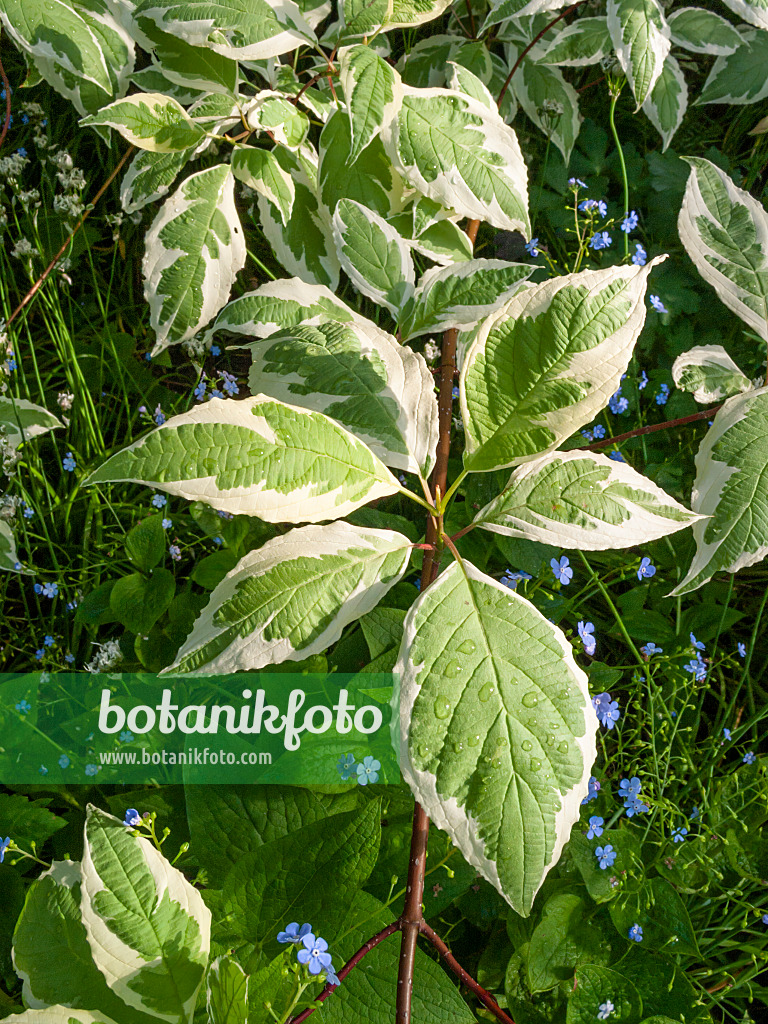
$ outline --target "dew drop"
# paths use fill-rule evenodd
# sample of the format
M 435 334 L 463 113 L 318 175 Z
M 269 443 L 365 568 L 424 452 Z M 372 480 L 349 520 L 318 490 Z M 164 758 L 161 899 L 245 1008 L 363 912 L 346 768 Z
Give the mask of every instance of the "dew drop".
M 445 697 L 439 694 L 434 703 L 434 710 L 435 716 L 439 719 L 445 719 L 449 717 L 451 710 L 451 702 Z
M 264 456 L 264 452 L 262 449 L 256 448 L 251 448 L 248 453 L 250 458 L 258 459 Z
M 491 764 L 492 768 L 498 769 L 502 767 L 502 762 L 501 758 L 497 756 L 492 759 Z
M 202 463 L 204 469 L 211 473 L 215 472 L 217 465 L 216 460 L 210 457 L 204 459 Z
M 562 741 L 557 748 L 559 752 L 563 753 L 567 753 L 569 749 L 569 745 L 566 741 Z
M 567 699 L 570 694 L 570 690 L 571 689 L 567 688 L 562 690 L 558 693 L 558 698 L 562 700 Z
M 547 734 L 546 738 L 546 742 L 547 746 L 553 746 L 555 742 L 555 737 L 551 734 Z
M 532 771 L 539 771 L 541 767 L 541 761 L 536 758 L 530 758 L 530 767 Z
M 188 479 L 197 477 L 198 472 L 196 463 L 192 460 L 187 460 L 182 466 L 183 477 Z
M 454 660 L 449 662 L 446 666 L 443 674 L 449 678 L 453 678 L 456 677 L 460 670 L 460 666 L 458 662 Z
M 491 682 L 486 682 L 481 687 L 478 694 L 478 699 L 482 702 L 488 702 L 490 698 L 495 692 L 495 687 Z
M 476 747 L 479 743 L 481 738 L 479 734 L 474 734 L 468 738 L 468 745 L 472 747 Z
M 500 748 L 504 748 L 508 746 L 508 741 L 506 737 L 500 736 L 496 740 L 496 746 Z
M 538 706 L 538 696 L 535 691 L 531 691 L 523 695 L 522 702 L 525 707 L 532 708 Z
M 531 741 L 527 740 L 524 740 L 521 745 L 523 750 L 527 752 L 531 750 L 532 749 L 532 745 Z
M 421 758 L 426 758 L 429 753 L 429 747 L 425 744 L 419 744 L 418 749 L 418 753 Z
M 464 745 L 462 741 L 455 741 L 452 745 L 453 749 L 455 753 L 459 753 L 463 751 Z
M 461 643 L 458 647 L 458 651 L 464 654 L 468 655 L 473 653 L 476 649 L 476 644 L 471 640 L 467 639 Z

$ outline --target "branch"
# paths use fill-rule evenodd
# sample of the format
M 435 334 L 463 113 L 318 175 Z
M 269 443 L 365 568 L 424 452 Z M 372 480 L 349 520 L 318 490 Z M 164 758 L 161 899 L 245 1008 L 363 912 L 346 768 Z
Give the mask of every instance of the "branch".
M 649 425 L 587 445 L 579 446 L 576 450 L 593 451 L 638 436 L 661 430 L 680 426 L 711 417 L 721 408 L 724 403 L 720 403 L 712 408 L 684 417 L 652 425 Z
M 396 920 L 380 931 L 365 943 L 344 966 L 336 975 L 341 982 L 354 968 L 368 952 L 389 936 L 400 929 L 400 921 Z M 289 1024 L 300 1024 L 308 1018 L 318 1007 L 314 1005 L 306 1009 L 296 1017 L 290 1019 Z M 324 1001 L 328 996 L 334 992 L 337 986 L 327 984 L 315 1001 L 316 1004 Z
M 448 966 L 459 978 L 477 997 L 490 1012 L 503 1024 L 515 1024 L 504 1010 L 500 1007 L 489 993 L 465 970 L 460 966 L 446 944 L 426 922 L 422 921 L 420 929 L 421 934 L 429 940 L 443 958 Z
M 576 0 L 578 1 L 564 10 L 544 27 L 531 41 L 522 51 L 518 57 L 502 87 L 497 102 L 497 106 L 500 106 L 503 99 L 514 75 L 525 57 L 539 40 L 557 23 L 587 1 L 585 0 Z

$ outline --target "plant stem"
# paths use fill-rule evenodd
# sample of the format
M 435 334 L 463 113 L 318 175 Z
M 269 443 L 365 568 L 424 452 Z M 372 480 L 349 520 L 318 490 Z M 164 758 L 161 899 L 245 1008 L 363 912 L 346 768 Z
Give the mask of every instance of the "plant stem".
M 585 0 L 579 0 L 577 2 L 568 7 L 547 24 L 530 42 L 522 51 L 517 58 L 504 83 L 497 100 L 497 106 L 500 106 L 503 99 L 514 75 L 525 57 L 539 40 L 556 24 L 587 1 Z
M 611 89 L 611 101 L 609 113 L 609 122 L 612 134 L 617 148 L 621 169 L 624 193 L 624 211 L 625 215 L 629 215 L 629 187 L 626 166 L 622 147 L 615 124 L 615 108 L 621 92 L 620 88 Z M 624 257 L 628 258 L 628 232 L 623 231 Z
M 649 425 L 587 445 L 579 446 L 577 450 L 594 451 L 628 439 L 664 429 L 668 429 L 711 417 L 723 406 L 721 404 L 691 415 L 657 424 Z

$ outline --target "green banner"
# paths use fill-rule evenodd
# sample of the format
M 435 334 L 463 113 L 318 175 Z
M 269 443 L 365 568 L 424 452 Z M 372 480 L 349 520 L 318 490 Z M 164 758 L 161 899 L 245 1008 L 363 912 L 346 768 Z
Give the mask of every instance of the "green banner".
M 174 679 L 148 674 L 35 673 L 0 676 L 0 784 L 172 784 L 286 783 L 303 785 L 382 784 L 399 782 L 399 769 L 390 734 L 392 674 L 314 675 L 285 672 L 243 673 L 236 676 Z

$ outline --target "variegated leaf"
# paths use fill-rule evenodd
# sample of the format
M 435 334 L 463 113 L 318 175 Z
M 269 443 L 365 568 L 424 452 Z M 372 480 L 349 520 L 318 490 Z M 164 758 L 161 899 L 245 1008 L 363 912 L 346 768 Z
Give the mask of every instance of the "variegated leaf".
M 764 31 L 747 30 L 741 32 L 743 42 L 733 53 L 717 57 L 696 101 L 697 104 L 720 103 L 739 105 L 756 103 L 768 97 L 768 77 L 764 70 L 768 62 L 768 33 Z
M 415 294 L 413 309 L 402 324 L 403 340 L 407 341 L 414 337 L 451 328 L 469 330 L 511 298 L 535 269 L 533 265 L 512 263 L 503 260 L 473 259 L 454 266 L 432 268 L 424 273 Z
M 755 26 L 760 29 L 768 30 L 768 0 L 722 0 L 735 14 L 745 21 Z
M 524 58 L 511 83 L 516 98 L 530 120 L 546 134 L 562 153 L 567 164 L 583 119 L 579 111 L 579 98 L 575 89 L 567 82 L 558 68 Z
M 696 523 L 693 531 L 698 546 L 687 575 L 669 596 L 677 596 L 697 589 L 710 580 L 715 573 L 725 571 L 732 573 L 761 561 L 768 552 L 768 484 L 766 469 L 768 462 L 768 387 L 762 387 L 728 399 L 716 415 L 712 426 L 703 440 L 696 457 L 696 474 L 691 501 L 694 511 L 709 518 Z
M 491 26 L 512 19 L 517 20 L 526 17 L 530 17 L 543 12 L 557 10 L 569 5 L 570 0 L 490 0 L 489 4 L 490 10 L 483 25 L 482 31 L 486 32 Z
M 150 323 L 156 334 L 156 342 L 151 354 L 156 355 L 170 345 L 190 339 L 215 316 L 226 302 L 237 274 L 245 264 L 246 247 L 234 200 L 234 178 L 229 167 L 220 164 L 190 175 L 164 204 L 146 235 L 143 265 L 145 296 L 150 308 Z
M 128 1005 L 174 1024 L 191 1022 L 198 992 L 209 960 L 211 915 L 200 894 L 148 839 L 134 836 L 120 820 L 88 805 L 85 827 L 85 839 L 81 870 L 81 912 L 93 958 L 112 991 Z
M 475 520 L 478 526 L 493 532 L 562 547 L 586 550 L 602 550 L 627 547 L 654 540 L 685 528 L 702 518 L 683 507 L 652 482 L 625 463 L 614 461 L 601 454 L 575 450 L 568 452 L 555 452 L 515 469 L 502 493 L 479 512 Z
M 701 7 L 687 7 L 673 11 L 667 19 L 673 44 L 695 53 L 718 55 L 726 55 L 735 51 L 743 42 L 742 37 L 734 26 L 714 12 Z
M 702 158 L 686 157 L 691 170 L 678 220 L 680 238 L 702 277 L 714 288 L 722 302 L 768 342 L 768 213 L 750 193 L 738 188 L 726 174 L 714 164 Z
M 210 964 L 206 979 L 207 1000 L 206 1005 L 210 1024 L 248 1024 L 249 978 L 238 963 L 230 956 L 220 956 Z
M 215 589 L 172 665 L 161 674 L 221 675 L 239 671 L 253 671 L 270 664 L 301 660 L 324 651 L 340 637 L 344 627 L 375 607 L 383 597 L 406 573 L 412 546 L 407 537 L 392 531 L 365 529 L 341 522 L 320 526 L 310 526 L 292 530 L 244 556 Z
M 681 124 L 687 108 L 688 98 L 688 88 L 677 60 L 671 55 L 666 58 L 661 74 L 641 107 L 663 139 L 662 152 L 666 150 L 672 138 Z
M 304 18 L 311 28 L 316 29 L 319 24 L 326 19 L 331 12 L 332 6 L 330 0 L 296 0 Z
M 48 432 L 63 427 L 62 421 L 42 407 L 25 399 L 0 396 L 0 433 L 12 447 L 17 448 L 23 443 Z
M 672 376 L 676 386 L 681 390 L 692 393 L 695 400 L 702 404 L 710 404 L 749 390 L 753 387 L 752 382 L 741 371 L 722 346 L 714 345 L 694 347 L 677 357 L 672 368 Z
M 318 181 L 320 200 L 329 211 L 334 211 L 340 199 L 354 200 L 385 217 L 403 207 L 403 182 L 388 159 L 379 136 L 375 136 L 355 160 L 350 157 L 352 141 L 349 120 L 344 110 L 337 110 L 328 119 L 321 133 L 319 144 L 319 155 Z
M 454 61 L 449 61 L 446 82 L 447 87 L 453 91 L 457 91 L 481 101 L 489 110 L 494 111 L 498 109 L 495 99 L 488 88 L 482 80 L 470 70 L 461 64 Z
M 278 208 L 259 194 L 257 200 L 262 229 L 278 260 L 288 272 L 311 284 L 328 285 L 332 290 L 338 286 L 340 268 L 332 231 L 330 212 L 318 196 L 317 171 L 309 154 L 302 151 L 295 154 L 281 146 L 272 151 L 281 167 L 293 180 L 295 193 L 293 211 L 288 224 L 284 225 Z
M 106 0 L 3 0 L 0 4 L 0 21 L 13 41 L 25 54 L 40 76 L 65 98 L 71 101 L 81 115 L 92 113 L 127 91 L 134 65 L 134 41 L 115 15 L 114 7 Z
M 9 1024 L 116 1024 L 107 1015 L 99 1011 L 89 1011 L 78 1009 L 73 1009 L 63 1006 L 55 1005 L 42 1008 L 31 1008 L 17 1014 L 8 1015 L 5 1019 Z
M 393 700 L 393 732 L 400 745 L 401 770 L 419 803 L 437 826 L 446 830 L 466 859 L 498 890 L 518 913 L 526 917 L 548 871 L 557 861 L 580 811 L 594 759 L 597 722 L 590 701 L 586 675 L 576 664 L 565 635 L 526 600 L 465 562 L 452 564 L 420 597 L 407 614 L 395 675 L 400 687 Z
M 120 192 L 121 204 L 125 213 L 133 213 L 166 195 L 182 169 L 192 156 L 192 149 L 186 151 L 162 153 L 140 150 L 134 155 L 120 183 Z
M 630 84 L 639 109 L 652 90 L 660 74 L 671 47 L 669 29 L 659 0 L 608 0 L 607 7 L 608 26 L 616 54 Z
M 0 571 L 15 572 L 23 572 L 17 551 L 15 538 L 9 523 L 7 521 L 0 519 Z
M 326 416 L 257 395 L 240 401 L 214 399 L 172 419 L 108 460 L 86 480 L 88 484 L 112 481 L 133 481 L 193 500 L 202 500 L 223 511 L 257 516 L 269 522 L 314 522 L 339 518 L 374 499 L 401 490 L 397 480 L 363 443 Z
M 453 0 L 387 0 L 387 12 L 384 22 L 385 30 L 388 31 L 395 28 L 411 28 L 433 20 L 439 17 Z
M 547 44 L 533 50 L 531 55 L 537 62 L 561 66 L 576 67 L 591 65 L 598 62 L 612 51 L 613 45 L 605 17 L 581 17 L 557 33 L 553 40 Z
M 239 83 L 239 70 L 236 62 L 205 46 L 193 46 L 180 37 L 160 30 L 149 18 L 141 18 L 141 29 L 152 43 L 153 57 L 165 77 L 177 85 L 206 92 L 220 92 L 231 95 L 236 95 Z
M 407 182 L 425 195 L 455 210 L 460 215 L 483 220 L 498 228 L 521 231 L 528 236 L 530 229 L 527 206 L 527 172 L 515 134 L 503 121 L 497 112 L 487 107 L 483 101 L 448 89 L 415 89 L 404 85 L 402 103 L 399 114 L 382 127 L 381 137 L 392 162 Z
M 231 0 L 213 7 L 205 0 L 143 0 L 137 5 L 136 16 L 150 19 L 162 30 L 178 37 L 195 46 L 204 46 L 234 60 L 260 61 L 290 52 L 302 45 L 316 43 L 316 37 L 294 0 Z
M 232 151 L 231 164 L 232 172 L 237 179 L 263 197 L 278 211 L 285 227 L 289 224 L 295 196 L 295 189 L 292 177 L 278 161 L 272 150 L 258 148 L 253 146 L 235 146 Z
M 559 277 L 523 290 L 483 323 L 464 363 L 460 380 L 461 404 L 466 440 L 464 467 L 469 471 L 486 471 L 524 463 L 554 449 L 601 410 L 618 387 L 647 314 L 644 299 L 648 274 L 661 256 L 644 267 L 618 266 Z
M 378 134 L 382 124 L 389 120 L 398 112 L 401 96 L 399 74 L 370 47 L 364 44 L 342 48 L 339 52 L 340 69 L 339 73 L 346 103 L 351 132 L 351 145 L 347 161 L 354 162 L 365 148 Z
M 157 153 L 183 152 L 198 145 L 204 137 L 204 131 L 191 120 L 182 106 L 169 96 L 153 93 L 137 93 L 106 106 L 97 113 L 81 119 L 81 126 L 103 126 L 115 129 L 130 143 L 138 148 Z
M 309 129 L 308 117 L 294 103 L 270 90 L 259 92 L 249 103 L 243 113 L 248 126 L 258 133 L 266 133 L 278 143 L 291 149 L 299 149 L 306 139 Z
M 373 211 L 351 199 L 342 199 L 338 202 L 333 218 L 333 232 L 337 252 L 341 266 L 357 290 L 378 304 L 386 307 L 397 321 L 413 294 L 415 285 L 415 272 L 408 244 L 389 223 Z

